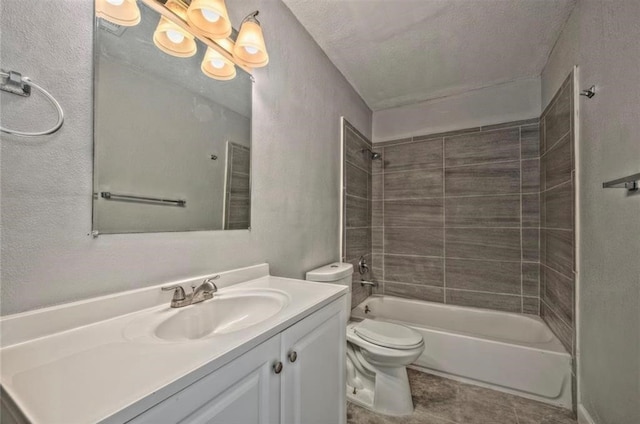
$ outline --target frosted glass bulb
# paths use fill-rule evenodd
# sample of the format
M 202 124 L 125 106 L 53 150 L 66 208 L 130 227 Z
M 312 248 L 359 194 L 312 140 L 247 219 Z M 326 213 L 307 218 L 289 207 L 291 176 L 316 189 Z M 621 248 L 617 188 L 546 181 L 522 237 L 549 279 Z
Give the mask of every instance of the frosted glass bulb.
M 106 0 L 107 2 L 108 3 L 115 6 L 119 6 L 123 4 L 124 2 L 124 0 Z
M 225 63 L 223 59 L 219 58 L 215 58 L 210 60 L 210 62 L 213 67 L 217 69 L 222 69 L 225 65 Z
M 258 48 L 251 46 L 244 46 L 245 51 L 250 54 L 253 55 L 257 53 L 258 53 Z
M 207 9 L 201 9 L 201 12 L 204 18 L 209 22 L 216 22 L 220 19 L 220 15 L 215 12 L 212 11 Z
M 181 33 L 175 30 L 167 30 L 166 34 L 170 41 L 176 44 L 180 44 L 184 39 L 184 35 Z

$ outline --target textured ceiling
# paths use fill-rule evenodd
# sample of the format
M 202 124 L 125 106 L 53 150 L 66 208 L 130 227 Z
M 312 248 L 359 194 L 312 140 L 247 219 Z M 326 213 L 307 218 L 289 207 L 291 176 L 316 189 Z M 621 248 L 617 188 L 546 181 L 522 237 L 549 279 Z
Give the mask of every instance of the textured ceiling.
M 575 0 L 284 0 L 285 3 L 372 109 L 377 110 L 401 105 L 410 104 L 515 80 L 539 76 L 550 52 L 563 26 L 575 4 Z

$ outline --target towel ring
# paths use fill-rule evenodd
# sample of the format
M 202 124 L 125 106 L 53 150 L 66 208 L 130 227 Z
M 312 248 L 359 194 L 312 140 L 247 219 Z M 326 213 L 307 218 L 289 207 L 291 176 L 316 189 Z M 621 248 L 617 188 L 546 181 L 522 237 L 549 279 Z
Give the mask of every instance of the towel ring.
M 0 89 L 8 92 L 26 97 L 30 95 L 30 87 L 33 87 L 42 93 L 49 102 L 56 108 L 58 115 L 58 119 L 55 125 L 48 130 L 36 132 L 27 132 L 8 129 L 0 126 L 0 132 L 25 137 L 34 137 L 52 134 L 59 130 L 62 126 L 64 121 L 64 113 L 62 108 L 58 101 L 46 90 L 37 84 L 31 81 L 28 77 L 24 77 L 19 73 L 11 71 L 7 72 L 0 70 L 0 77 L 8 79 L 0 84 Z

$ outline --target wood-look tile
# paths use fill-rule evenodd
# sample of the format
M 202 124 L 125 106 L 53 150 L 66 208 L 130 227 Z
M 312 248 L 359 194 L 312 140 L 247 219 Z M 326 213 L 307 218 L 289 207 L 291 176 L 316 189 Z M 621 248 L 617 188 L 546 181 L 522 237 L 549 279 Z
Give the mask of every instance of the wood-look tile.
M 245 230 L 249 228 L 250 224 L 247 222 L 229 222 L 228 228 L 226 229 L 231 230 Z
M 522 226 L 525 227 L 536 227 L 536 228 L 540 226 L 540 195 L 537 193 L 533 194 L 526 194 L 522 195 Z
M 573 354 L 573 329 L 563 322 L 553 310 L 542 300 L 540 303 L 540 314 L 542 318 L 548 325 L 552 332 L 556 335 L 567 351 L 571 354 Z
M 422 170 L 386 173 L 384 175 L 384 196 L 385 200 L 393 199 L 416 198 L 441 197 L 443 193 L 443 173 L 442 169 L 430 169 L 426 170 Z
M 540 284 L 540 263 L 532 263 L 522 262 L 522 284 L 523 296 L 533 296 L 538 297 L 540 294 L 539 288 Z
M 443 149 L 441 138 L 433 140 L 417 142 L 385 147 L 384 152 L 384 160 L 385 172 L 403 171 L 436 168 L 441 168 L 443 163 L 442 161 Z
M 563 229 L 572 230 L 574 225 L 573 202 L 573 183 L 570 181 L 543 193 L 545 200 L 545 221 L 543 225 L 547 228 Z
M 359 197 L 350 196 L 346 196 L 346 228 L 363 227 L 369 227 L 371 226 L 369 214 L 369 202 L 367 199 L 363 199 Z
M 539 123 L 523 126 L 521 128 L 521 158 L 523 159 L 538 158 L 540 155 L 540 127 Z
M 571 146 L 571 137 L 567 136 L 555 146 L 545 154 L 542 158 L 543 165 L 541 166 L 541 170 L 544 169 L 544 188 L 547 190 L 565 182 L 570 181 L 571 177 L 571 172 L 573 168 Z
M 384 284 L 384 294 L 393 296 L 436 302 L 444 303 L 444 289 L 441 287 L 413 284 L 395 283 L 386 281 Z
M 517 127 L 526 126 L 539 123 L 539 118 L 530 118 L 532 119 L 513 121 L 503 123 L 484 126 L 481 127 L 481 131 L 490 131 L 498 129 Z
M 573 250 L 573 232 L 566 230 L 557 230 L 545 229 L 540 232 L 545 234 L 545 240 L 546 244 L 544 248 L 546 255 L 546 259 L 544 263 L 551 268 L 570 278 L 573 278 L 573 261 L 574 257 Z
M 378 148 L 399 144 L 403 144 L 408 143 L 413 141 L 413 137 L 407 137 L 403 138 L 388 140 L 374 143 L 374 147 L 380 149 Z
M 545 127 L 544 116 L 543 116 L 540 121 L 539 127 L 540 137 L 540 155 L 542 155 L 546 150 L 545 129 Z
M 372 255 L 371 264 L 370 262 L 371 277 L 372 281 L 379 282 L 379 283 L 383 281 L 383 275 L 384 255 L 375 253 Z
M 383 228 L 378 227 L 374 227 L 371 231 L 372 235 L 372 253 L 383 253 L 383 241 L 384 243 L 383 234 Z
M 571 125 L 571 91 L 570 86 L 565 86 L 545 116 L 545 137 L 546 149 L 552 148 L 552 146 L 570 131 Z
M 529 262 L 535 262 L 539 261 L 539 229 L 535 228 L 522 228 L 522 260 Z
M 446 259 L 445 272 L 445 276 L 447 288 L 472 290 L 496 293 L 521 294 L 521 263 L 513 262 L 483 261 L 459 259 Z
M 448 258 L 461 258 L 489 260 L 514 261 L 521 261 L 521 253 L 520 229 L 492 228 L 447 228 L 445 231 L 446 254 Z
M 364 198 L 368 197 L 369 174 L 361 169 L 347 163 L 346 166 L 346 190 L 347 194 Z
M 370 294 L 368 288 L 364 287 L 356 281 L 352 282 L 351 301 L 351 308 L 355 307 L 366 299 Z
M 480 195 L 505 194 L 515 194 L 520 192 L 520 161 L 513 162 L 493 163 L 452 168 L 445 168 L 445 196 L 451 196 Z
M 541 298 L 550 306 L 551 306 L 559 317 L 568 325 L 572 325 L 574 313 L 574 284 L 573 279 L 570 279 L 556 272 L 545 266 L 542 266 L 541 273 L 544 280 L 544 290 L 541 294 Z
M 362 228 L 352 229 L 346 228 L 346 244 L 345 255 L 348 260 L 360 257 L 371 253 L 371 228 Z
M 449 227 L 516 227 L 520 226 L 520 195 L 508 195 L 506 196 L 451 197 L 445 199 L 445 225 Z
M 518 127 L 514 128 L 449 137 L 445 137 L 445 167 L 476 164 L 481 163 L 516 160 L 520 160 L 520 132 Z
M 384 252 L 388 254 L 395 254 L 429 256 L 443 256 L 443 230 L 435 228 L 393 227 L 386 227 L 384 233 Z
M 437 286 L 443 286 L 443 258 L 437 258 L 391 255 L 384 254 L 384 280 L 387 282 L 396 282 Z
M 348 127 L 346 127 L 344 132 L 345 140 L 345 159 L 347 163 L 350 163 L 364 170 L 368 173 L 371 173 L 371 162 L 369 154 L 363 151 L 363 149 L 370 148 L 372 145 Z
M 371 221 L 371 227 L 381 227 L 384 225 L 383 218 L 383 201 L 371 201 L 372 206 Z
M 522 193 L 538 193 L 540 190 L 540 159 L 529 159 L 521 161 L 522 171 L 522 179 L 521 181 L 522 185 L 521 187 Z
M 228 218 L 230 223 L 232 222 L 236 224 L 243 224 L 245 229 L 249 227 L 250 215 L 250 201 L 249 197 L 239 196 L 234 195 L 229 197 L 229 214 Z
M 235 173 L 247 174 L 246 175 L 250 174 L 250 150 L 245 148 L 237 147 L 233 149 L 232 166 L 232 171 Z
M 440 198 L 432 199 L 415 199 L 393 200 L 384 202 L 384 227 L 442 227 L 444 218 L 443 200 Z
M 450 304 L 483 308 L 512 312 L 521 312 L 522 308 L 521 297 L 513 295 L 490 293 L 467 291 L 446 288 L 446 303 Z
M 372 189 L 371 192 L 371 196 L 372 200 L 383 200 L 383 174 L 373 174 L 371 180 Z
M 514 396 L 512 401 L 518 416 L 518 424 L 576 424 L 576 420 L 573 416 L 572 410 L 559 407 L 540 402 Z
M 441 139 L 445 137 L 460 135 L 470 133 L 475 133 L 480 132 L 481 128 L 479 127 L 472 127 L 463 129 L 444 132 L 428 134 L 426 135 L 414 136 L 412 141 L 420 141 L 432 139 L 437 138 Z
M 523 302 L 523 313 L 526 314 L 539 315 L 539 305 L 540 301 L 538 297 L 524 297 L 522 298 Z
M 230 191 L 233 194 L 238 195 L 249 196 L 250 190 L 250 176 L 247 174 L 243 174 L 233 173 L 231 178 Z

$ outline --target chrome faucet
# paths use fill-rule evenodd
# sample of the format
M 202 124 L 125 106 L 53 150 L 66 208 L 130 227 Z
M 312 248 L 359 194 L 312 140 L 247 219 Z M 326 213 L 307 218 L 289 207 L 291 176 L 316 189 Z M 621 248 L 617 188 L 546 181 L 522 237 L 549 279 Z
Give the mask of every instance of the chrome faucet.
M 204 301 L 213 298 L 214 294 L 219 290 L 213 280 L 219 279 L 221 275 L 217 275 L 206 279 L 197 287 L 192 284 L 192 291 L 190 294 L 186 295 L 182 286 L 178 285 L 162 287 L 162 291 L 174 290 L 173 298 L 172 298 L 170 306 L 173 308 L 179 308 Z

